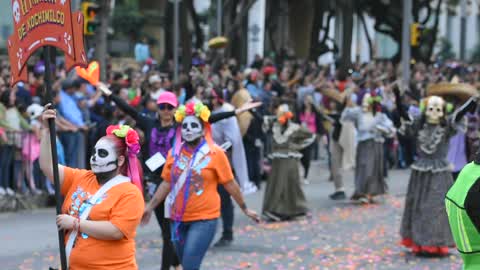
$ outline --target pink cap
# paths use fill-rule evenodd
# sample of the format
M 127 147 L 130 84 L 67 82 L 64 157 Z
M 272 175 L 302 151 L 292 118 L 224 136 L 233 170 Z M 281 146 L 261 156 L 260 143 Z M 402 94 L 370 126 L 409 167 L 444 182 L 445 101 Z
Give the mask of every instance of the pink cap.
M 173 93 L 168 91 L 164 91 L 166 92 L 161 93 L 157 101 L 157 104 L 169 104 L 176 108 L 178 105 L 178 103 L 176 95 Z

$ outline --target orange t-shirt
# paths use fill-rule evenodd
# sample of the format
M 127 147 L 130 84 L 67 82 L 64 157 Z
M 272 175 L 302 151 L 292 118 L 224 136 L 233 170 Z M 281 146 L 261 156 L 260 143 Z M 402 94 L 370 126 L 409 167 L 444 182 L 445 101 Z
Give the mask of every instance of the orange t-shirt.
M 135 257 L 135 241 L 136 229 L 140 222 L 143 213 L 144 205 L 143 196 L 137 187 L 131 183 L 122 183 L 113 187 L 104 194 L 95 204 L 92 208 L 88 219 L 94 221 L 109 221 L 114 225 L 126 236 L 120 240 L 99 240 L 82 233 L 77 235 L 77 239 L 70 256 L 70 270 L 84 269 L 87 270 L 101 269 L 130 270 L 137 269 Z M 92 171 L 75 169 L 64 167 L 64 181 L 62 185 L 61 191 L 65 198 L 63 205 L 62 212 L 77 217 L 82 213 L 86 205 L 86 200 L 94 195 L 100 188 L 95 175 Z M 66 237 L 68 242 L 68 232 Z
M 217 190 L 217 185 L 227 183 L 234 179 L 232 171 L 227 157 L 223 150 L 218 145 L 213 145 L 213 150 L 206 154 L 198 164 L 192 171 L 189 194 L 182 221 L 186 222 L 202 220 L 215 219 L 220 216 L 220 197 Z M 192 154 L 185 150 L 182 150 L 177 164 L 173 167 L 174 161 L 170 151 L 166 163 L 162 172 L 162 179 L 171 183 L 171 178 L 172 166 L 174 171 L 174 175 L 177 179 L 183 170 L 177 167 L 186 168 L 191 161 Z M 172 218 L 177 211 L 181 211 L 186 187 L 186 181 L 184 185 L 177 196 L 171 212 Z

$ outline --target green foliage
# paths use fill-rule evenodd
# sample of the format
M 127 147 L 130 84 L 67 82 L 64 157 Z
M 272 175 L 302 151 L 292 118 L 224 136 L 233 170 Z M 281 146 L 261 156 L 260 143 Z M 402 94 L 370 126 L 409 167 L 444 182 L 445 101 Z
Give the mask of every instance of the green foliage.
M 475 47 L 472 51 L 471 61 L 475 63 L 480 63 L 480 43 L 475 46 Z
M 124 0 L 117 4 L 113 12 L 112 25 L 114 28 L 116 37 L 139 37 L 134 35 L 139 35 L 145 23 L 145 20 L 142 14 L 140 13 L 138 5 L 138 0 Z
M 443 61 L 456 58 L 455 57 L 455 53 L 453 51 L 451 42 L 447 39 L 446 38 L 442 38 L 439 42 L 440 42 L 440 50 L 437 56 L 439 59 Z

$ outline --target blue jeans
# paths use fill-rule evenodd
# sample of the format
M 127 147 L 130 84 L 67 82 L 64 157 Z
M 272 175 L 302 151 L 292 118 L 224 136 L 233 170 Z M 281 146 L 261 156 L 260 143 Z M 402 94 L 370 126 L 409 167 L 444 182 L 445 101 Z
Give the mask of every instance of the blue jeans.
M 14 146 L 8 145 L 0 145 L 0 187 L 7 188 L 14 188 L 13 181 L 12 171 L 14 159 L 14 154 L 15 150 Z
M 191 222 L 182 222 L 178 228 L 178 232 L 180 240 L 178 241 L 172 241 L 179 257 L 184 270 L 198 270 L 205 255 L 215 235 L 218 219 L 214 219 L 212 220 L 203 220 Z M 173 223 L 171 224 L 172 233 L 176 233 L 174 228 Z
M 226 190 L 223 185 L 218 185 L 218 192 L 220 196 L 221 200 L 221 215 L 223 226 L 223 232 L 222 237 L 225 239 L 229 240 L 233 240 L 233 234 L 234 212 L 234 207 L 232 199 L 230 195 Z
M 66 166 L 74 168 L 79 168 L 78 151 L 79 147 L 83 147 L 80 145 L 81 141 L 81 136 L 80 132 L 63 132 L 61 133 L 60 134 L 60 139 L 63 146 L 64 146 Z

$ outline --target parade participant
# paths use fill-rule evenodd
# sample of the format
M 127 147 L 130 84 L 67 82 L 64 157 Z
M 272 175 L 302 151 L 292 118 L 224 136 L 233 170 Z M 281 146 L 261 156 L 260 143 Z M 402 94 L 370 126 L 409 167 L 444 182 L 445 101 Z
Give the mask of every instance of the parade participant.
M 451 231 L 458 251 L 459 251 L 464 263 L 463 270 L 472 270 L 480 268 L 480 257 L 478 254 L 480 251 L 480 172 L 480 152 L 477 152 L 474 161 L 466 165 L 462 170 L 453 185 L 449 190 L 445 198 L 446 210 Z
M 466 112 L 476 106 L 474 98 L 469 100 L 449 117 L 447 113 L 451 110 L 451 105 L 447 104 L 440 96 L 431 96 L 423 100 L 420 106 L 422 113 L 421 118 L 410 118 L 406 112 L 401 110 L 402 105 L 399 89 L 395 88 L 397 108 L 401 108 L 399 114 L 403 118 L 403 122 L 400 133 L 417 137 L 417 159 L 413 164 L 405 201 L 405 207 L 401 224 L 400 234 L 402 238 L 401 244 L 410 249 L 416 254 L 427 254 L 439 256 L 447 256 L 450 247 L 454 244 L 451 233 L 448 227 L 448 220 L 445 211 L 444 197 L 453 182 L 451 171 L 451 166 L 447 159 L 450 138 L 456 133 L 456 127 Z
M 276 118 L 266 118 L 263 127 L 265 132 L 271 129 L 273 138 L 272 143 L 272 152 L 268 155 L 272 162 L 272 166 L 271 173 L 268 178 L 264 196 L 262 213 L 268 220 L 275 221 L 287 220 L 307 215 L 308 210 L 305 196 L 301 186 L 298 162 L 302 155 L 300 151 L 314 142 L 315 136 L 308 129 L 297 124 L 292 121 L 294 117 L 287 104 L 281 104 L 276 109 Z
M 343 111 L 341 121 L 353 121 L 357 129 L 357 138 L 358 144 L 356 152 L 355 181 L 355 191 L 351 198 L 353 200 L 357 200 L 363 203 L 373 202 L 373 197 L 379 195 L 385 194 L 387 189 L 387 184 L 384 178 L 384 149 L 383 145 L 385 138 L 393 136 L 395 131 L 392 121 L 381 111 L 381 97 L 377 95 L 373 91 L 370 93 L 366 93 L 363 98 L 362 103 L 362 107 L 352 107 L 352 101 L 348 102 L 348 107 Z
M 223 149 L 213 143 L 209 122 L 210 112 L 206 106 L 199 102 L 182 105 L 175 113 L 175 121 L 180 124 L 177 128 L 174 147 L 168 156 L 162 174 L 163 181 L 151 200 L 146 206 L 142 221 L 145 225 L 149 221 L 152 212 L 165 198 L 165 216 L 171 218 L 172 240 L 184 270 L 200 269 L 201 263 L 215 234 L 218 216 L 220 216 L 220 198 L 216 189 L 219 183 L 230 193 L 246 215 L 254 220 L 258 220 L 257 214 L 247 208 L 238 185 L 234 180 L 231 168 Z
M 323 116 L 314 104 L 313 95 L 305 95 L 303 103 L 300 110 L 298 119 L 301 124 L 305 127 L 309 129 L 312 134 L 316 134 L 321 135 L 324 133 L 324 128 L 322 122 Z M 315 152 L 315 148 L 318 148 L 318 143 L 315 139 L 314 143 L 302 150 L 302 154 L 301 163 L 304 169 L 304 182 L 308 183 L 307 179 L 309 171 L 311 159 L 313 158 Z
M 63 214 L 57 215 L 57 224 L 58 228 L 67 232 L 66 239 L 66 252 L 69 269 L 138 269 L 135 257 L 135 241 L 136 229 L 140 222 L 144 205 L 142 193 L 141 178 L 141 170 L 136 156 L 140 149 L 138 134 L 128 126 L 110 126 L 107 130 L 107 136 L 103 137 L 96 143 L 94 151 L 90 159 L 91 170 L 80 170 L 58 165 L 59 179 L 61 192 L 65 199 L 62 210 Z M 53 166 L 51 158 L 49 129 L 43 128 L 41 142 L 40 165 L 43 172 L 49 179 L 53 179 Z M 56 119 L 56 112 L 47 105 L 42 117 L 44 127 L 47 123 L 47 119 Z
M 248 177 L 248 171 L 245 151 L 239 126 L 236 118 L 229 118 L 219 121 L 212 125 L 212 138 L 217 145 L 231 144 L 231 146 L 227 151 L 227 155 L 233 168 L 234 174 L 243 194 L 249 194 L 255 192 L 257 189 L 255 185 L 251 183 Z M 217 247 L 229 246 L 233 240 L 233 231 L 234 213 L 233 202 L 230 195 L 221 184 L 218 189 L 221 199 L 221 214 L 223 226 L 223 231 L 221 239 L 214 245 Z M 221 91 L 212 89 L 208 98 L 209 102 L 214 113 L 219 113 L 232 110 L 233 106 L 223 100 L 220 95 Z
M 112 94 L 106 87 L 100 87 L 106 96 L 110 96 L 120 109 L 124 111 L 128 114 L 136 121 L 137 125 L 144 133 L 149 146 L 144 148 L 149 151 L 143 154 L 149 158 L 160 152 L 163 157 L 167 157 L 169 151 L 174 143 L 176 126 L 174 119 L 174 112 L 178 105 L 178 100 L 174 93 L 166 91 L 161 93 L 157 101 L 158 109 L 158 118 L 152 118 L 140 113 L 134 108 L 127 104 L 124 100 L 117 96 Z M 175 253 L 173 245 L 171 242 L 170 221 L 164 217 L 164 202 L 161 202 L 155 210 L 155 215 L 161 229 L 163 242 L 162 257 L 162 270 L 170 269 L 170 266 L 179 267 L 180 261 Z M 213 122 L 234 116 L 236 113 L 240 113 L 250 109 L 252 103 L 249 103 L 236 110 L 222 112 L 212 115 L 209 120 Z M 162 181 L 161 177 L 163 166 L 150 173 L 150 179 L 155 186 L 153 190 L 157 189 Z

